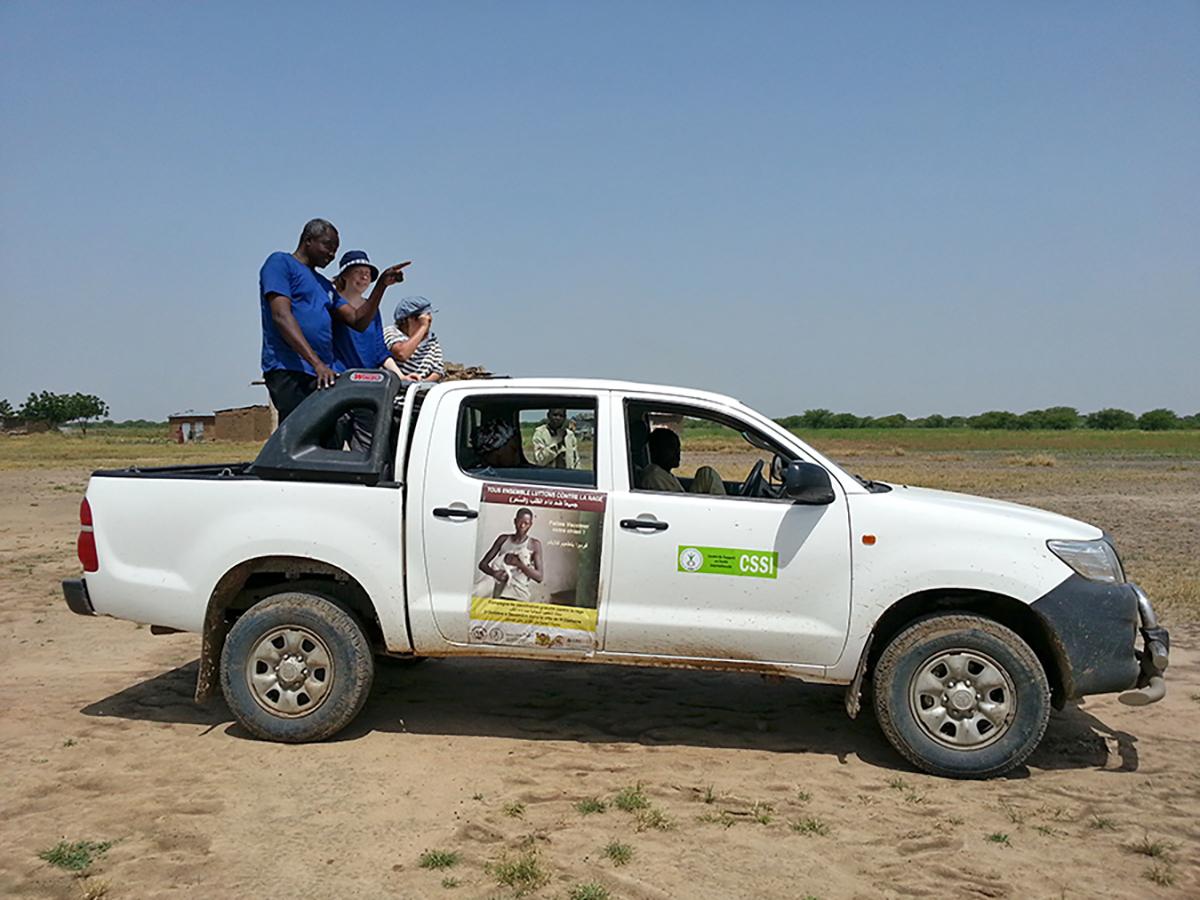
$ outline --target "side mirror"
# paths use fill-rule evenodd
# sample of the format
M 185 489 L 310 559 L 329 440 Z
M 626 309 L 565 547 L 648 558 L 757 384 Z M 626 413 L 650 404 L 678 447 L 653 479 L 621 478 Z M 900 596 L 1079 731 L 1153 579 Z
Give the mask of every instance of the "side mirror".
M 785 494 L 798 504 L 813 505 L 827 505 L 834 501 L 835 495 L 828 472 L 822 467 L 813 463 L 793 460 L 787 467 L 783 475 L 783 485 Z

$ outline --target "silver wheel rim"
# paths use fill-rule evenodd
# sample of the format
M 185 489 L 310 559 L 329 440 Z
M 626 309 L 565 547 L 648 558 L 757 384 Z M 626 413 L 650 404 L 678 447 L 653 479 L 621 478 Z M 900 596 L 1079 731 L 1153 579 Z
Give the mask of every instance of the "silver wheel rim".
M 334 673 L 332 656 L 326 644 L 317 634 L 304 627 L 290 626 L 272 630 L 256 643 L 247 660 L 245 675 L 255 701 L 272 715 L 289 718 L 298 718 L 309 715 L 319 708 L 328 696 Z
M 912 715 L 927 735 L 941 745 L 958 750 L 977 750 L 1000 740 L 1009 729 L 1016 715 L 1017 699 L 1014 683 L 1005 669 L 989 656 L 975 650 L 958 649 L 940 652 L 930 657 L 918 667 L 910 683 L 909 700 Z

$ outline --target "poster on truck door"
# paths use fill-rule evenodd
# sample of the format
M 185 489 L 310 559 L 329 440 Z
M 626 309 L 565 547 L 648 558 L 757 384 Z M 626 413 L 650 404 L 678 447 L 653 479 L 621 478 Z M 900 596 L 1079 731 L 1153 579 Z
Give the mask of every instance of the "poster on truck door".
M 478 521 L 474 577 L 470 598 L 469 642 L 473 643 L 554 649 L 588 650 L 596 648 L 601 545 L 606 495 L 596 491 L 488 483 L 483 486 Z

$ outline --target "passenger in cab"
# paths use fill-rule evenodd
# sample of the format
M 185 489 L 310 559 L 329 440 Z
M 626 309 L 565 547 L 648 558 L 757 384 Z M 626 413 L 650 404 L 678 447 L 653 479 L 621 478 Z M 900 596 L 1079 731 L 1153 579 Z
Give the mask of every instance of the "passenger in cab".
M 637 474 L 637 489 L 664 492 L 686 492 L 681 482 L 671 471 L 681 464 L 681 445 L 679 436 L 670 428 L 656 428 L 650 432 L 648 445 L 651 462 Z M 716 470 L 710 466 L 700 466 L 697 471 L 687 492 L 698 494 L 726 495 L 725 485 Z
M 509 468 L 520 468 L 530 466 L 523 453 L 520 430 L 511 422 L 499 418 L 484 423 L 475 431 L 472 443 L 477 462 L 477 467 L 502 469 Z
M 576 437 L 572 428 L 568 426 L 566 409 L 561 408 L 547 410 L 546 422 L 538 426 L 533 433 L 532 440 L 533 463 L 537 466 L 562 469 L 579 469 L 580 463 Z

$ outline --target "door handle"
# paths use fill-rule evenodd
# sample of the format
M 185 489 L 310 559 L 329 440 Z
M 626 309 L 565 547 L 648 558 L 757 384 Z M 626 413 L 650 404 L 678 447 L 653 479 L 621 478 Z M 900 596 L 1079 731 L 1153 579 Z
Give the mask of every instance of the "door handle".
M 451 507 L 441 507 L 433 509 L 433 516 L 445 519 L 461 519 L 466 520 L 478 518 L 478 512 L 467 508 Z
M 656 520 L 632 518 L 633 519 L 622 519 L 619 524 L 623 529 L 634 530 L 648 529 L 655 531 L 665 531 L 668 527 L 668 523 Z

